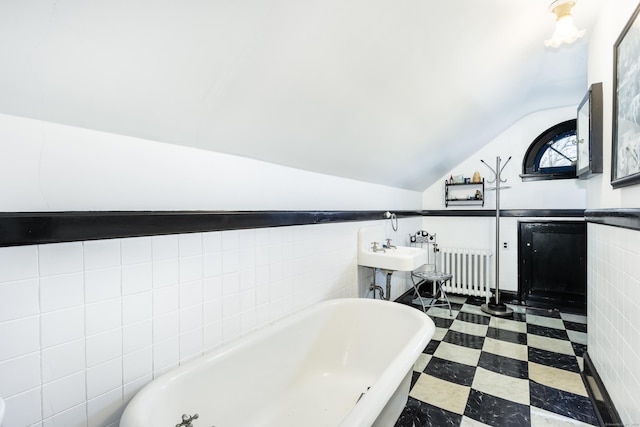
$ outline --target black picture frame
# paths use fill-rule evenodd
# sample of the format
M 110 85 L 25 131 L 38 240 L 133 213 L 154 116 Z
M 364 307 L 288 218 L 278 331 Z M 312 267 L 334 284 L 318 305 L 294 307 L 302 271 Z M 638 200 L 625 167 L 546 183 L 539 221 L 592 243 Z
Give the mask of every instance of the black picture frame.
M 603 133 L 603 102 L 602 83 L 594 83 L 590 87 L 580 103 L 577 110 L 576 132 L 577 136 L 577 150 L 576 175 L 582 179 L 587 178 L 597 173 L 602 173 L 603 169 L 602 155 Z
M 614 45 L 613 106 L 613 122 L 611 184 L 614 189 L 640 183 L 640 22 L 639 17 L 640 5 L 638 5 Z

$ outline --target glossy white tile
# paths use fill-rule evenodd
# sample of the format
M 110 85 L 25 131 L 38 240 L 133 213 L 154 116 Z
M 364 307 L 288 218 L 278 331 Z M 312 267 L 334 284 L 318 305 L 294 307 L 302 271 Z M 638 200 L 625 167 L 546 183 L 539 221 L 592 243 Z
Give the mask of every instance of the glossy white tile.
M 222 295 L 227 296 L 239 293 L 240 289 L 240 275 L 237 273 L 232 273 L 230 274 L 226 274 L 222 276 Z
M 47 312 L 84 305 L 85 300 L 84 295 L 84 276 L 82 272 L 77 273 L 43 277 L 40 280 L 40 306 L 42 312 Z
M 85 334 L 85 326 L 84 306 L 77 307 L 48 313 L 41 315 L 41 340 L 43 348 L 57 345 L 83 338 Z
M 86 401 L 86 394 L 85 387 L 86 381 L 85 370 L 77 373 L 43 385 L 42 388 L 42 414 L 44 418 L 47 418 L 81 404 Z
M 119 388 L 87 401 L 88 427 L 110 427 L 110 424 L 116 423 L 121 416 L 124 409 L 123 406 L 123 392 L 122 387 Z
M 61 243 L 41 245 L 38 246 L 39 262 L 39 274 L 41 277 L 46 276 L 73 273 L 83 271 L 84 266 L 83 255 L 83 247 L 82 242 L 72 242 L 68 243 Z
M 123 355 L 151 345 L 153 336 L 153 324 L 151 320 L 148 320 L 128 325 L 124 325 L 122 330 L 123 336 Z
M 203 277 L 203 258 L 201 254 L 196 256 L 185 257 L 179 259 L 179 280 L 181 283 L 185 282 L 189 282 L 199 280 Z
M 4 343 L 0 347 L 0 361 L 2 361 L 30 353 L 40 350 L 40 320 L 38 316 L 30 317 L 4 322 L 0 322 L 0 343 Z
M 190 331 L 194 329 L 202 327 L 203 321 L 203 306 L 199 304 L 180 310 L 180 317 L 179 330 L 181 335 Z
M 22 318 L 36 315 L 40 312 L 39 295 L 39 283 L 38 279 L 29 279 L 12 282 L 0 283 L 0 322 Z
M 86 335 L 91 335 L 122 327 L 122 300 L 119 298 L 114 298 L 112 299 L 89 304 L 85 306 Z
M 122 328 L 113 330 L 94 335 L 87 336 L 86 341 L 86 361 L 87 367 L 92 367 L 121 356 L 122 354 Z
M 11 282 L 38 277 L 38 246 L 19 246 L 17 247 L 4 247 L 0 248 L 0 282 Z
M 203 238 L 201 233 L 191 233 L 187 234 L 179 234 L 179 257 L 187 257 L 192 256 L 201 255 L 203 251 Z
M 87 424 L 86 407 L 86 403 L 83 403 L 73 407 L 65 411 L 59 413 L 49 418 L 45 418 L 42 423 L 43 427 L 58 427 L 79 426 L 83 426 Z
M 222 251 L 222 232 L 206 232 L 202 234 L 203 248 L 203 253 L 213 253 Z
M 140 292 L 144 292 L 152 289 L 153 277 L 152 263 L 139 263 L 141 264 L 127 265 L 122 267 L 122 295 L 128 295 Z
M 122 321 L 123 325 L 140 322 L 146 320 L 151 320 L 153 313 L 153 305 L 152 292 L 149 291 L 125 296 L 122 299 Z
M 106 240 L 96 240 L 83 242 L 84 254 L 84 269 L 86 270 L 101 269 L 120 266 L 121 264 L 120 239 L 108 239 Z
M 161 236 L 152 236 L 152 259 L 155 261 L 161 260 L 174 259 L 178 258 L 179 254 L 179 235 L 163 235 Z
M 178 310 L 172 312 L 166 313 L 160 316 L 155 316 L 153 319 L 153 341 L 155 343 L 162 341 L 179 336 L 179 320 L 180 318 Z
M 179 309 L 179 285 L 174 285 L 153 290 L 153 316 L 156 317 Z
M 138 350 L 125 354 L 122 361 L 123 367 L 123 382 L 126 384 L 135 380 L 152 374 L 152 363 L 153 361 L 152 346 L 147 346 Z
M 136 237 L 132 238 L 126 238 L 121 240 L 121 262 L 123 266 L 145 263 L 150 263 L 152 260 L 152 241 L 151 237 Z
M 152 271 L 153 283 L 153 288 L 159 288 L 167 286 L 175 285 L 179 283 L 179 263 L 177 258 L 175 259 L 157 261 L 153 263 Z
M 41 354 L 42 381 L 46 383 L 83 371 L 85 368 L 85 339 L 83 338 L 56 346 L 44 349 Z
M 240 246 L 239 231 L 235 230 L 230 230 L 228 231 L 222 231 L 222 249 L 224 252 L 231 251 L 237 251 Z
M 96 302 L 121 296 L 121 268 L 119 267 L 96 270 L 85 271 L 84 277 L 85 289 L 85 302 L 87 303 Z
M 40 367 L 40 354 L 36 352 L 2 362 L 0 362 L 0 396 L 6 397 L 21 393 L 40 386 L 41 382 Z
M 153 365 L 154 373 L 167 367 L 179 363 L 179 351 L 180 347 L 179 342 L 179 337 L 177 336 L 165 340 L 153 343 Z
M 41 388 L 36 388 L 11 397 L 5 398 L 5 402 L 7 407 L 6 417 L 2 426 L 31 426 L 40 421 L 42 410 L 42 392 Z
M 122 374 L 122 369 L 123 363 L 122 358 L 119 357 L 98 365 L 88 368 L 86 372 L 87 394 L 87 399 L 92 399 L 117 388 L 121 387 L 123 375 Z

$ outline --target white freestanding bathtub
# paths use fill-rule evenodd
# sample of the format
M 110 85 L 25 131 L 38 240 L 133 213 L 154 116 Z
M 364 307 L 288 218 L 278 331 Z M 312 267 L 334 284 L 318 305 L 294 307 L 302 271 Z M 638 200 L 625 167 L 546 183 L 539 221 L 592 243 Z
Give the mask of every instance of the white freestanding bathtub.
M 171 371 L 150 382 L 136 394 L 125 410 L 119 427 L 173 427 L 182 422 L 182 414 L 199 416 L 193 420 L 193 427 L 238 427 L 269 426 L 276 427 L 393 426 L 406 404 L 413 364 L 435 332 L 435 327 L 431 319 L 419 310 L 392 302 L 366 299 L 337 299 L 323 302 L 277 321 L 238 341 L 235 345 L 201 357 Z

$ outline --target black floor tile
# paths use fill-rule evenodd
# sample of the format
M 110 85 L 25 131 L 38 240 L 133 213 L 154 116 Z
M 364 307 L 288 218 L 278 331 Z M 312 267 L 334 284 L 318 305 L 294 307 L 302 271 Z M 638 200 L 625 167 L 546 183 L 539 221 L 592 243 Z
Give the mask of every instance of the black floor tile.
M 550 387 L 538 383 L 534 381 L 530 381 L 530 403 L 533 406 L 593 425 L 599 425 L 592 405 L 588 398 L 583 396 L 577 395 Z
M 549 317 L 556 318 L 561 318 L 560 313 L 560 311 L 556 309 L 552 309 L 532 308 L 530 307 L 526 309 L 527 314 L 533 314 L 533 315 Z
M 420 401 L 409 396 L 408 402 L 395 425 L 395 427 L 455 427 L 461 426 L 462 416 L 432 405 Z
M 573 372 L 579 373 L 580 369 L 577 360 L 575 356 L 561 354 L 540 349 L 531 347 L 528 347 L 528 361 L 543 365 L 561 369 Z
M 434 340 L 432 339 L 427 345 L 423 351 L 423 353 L 428 354 L 433 354 L 436 350 L 440 342 L 441 341 Z
M 479 361 L 478 366 L 491 371 L 517 378 L 524 379 L 528 379 L 528 362 L 498 355 L 486 352 L 482 352 Z
M 433 321 L 436 327 L 447 329 L 449 328 L 455 319 L 449 319 L 443 318 L 436 316 L 430 316 L 430 317 Z
M 482 349 L 484 342 L 484 337 L 474 335 L 466 334 L 461 332 L 449 330 L 446 334 L 442 341 L 462 346 L 475 349 Z
M 459 312 L 456 318 L 457 320 L 461 320 L 466 322 L 484 325 L 488 325 L 491 319 L 490 317 L 472 313 L 463 312 Z
M 412 389 L 422 373 L 418 372 L 412 371 L 412 376 L 411 380 L 410 389 Z
M 476 368 L 474 367 L 447 360 L 441 359 L 437 357 L 432 357 L 424 371 L 425 373 L 437 378 L 464 386 L 471 386 L 475 373 Z
M 483 298 L 471 297 L 466 300 L 466 304 L 470 304 L 476 306 L 480 306 L 485 303 L 485 299 Z
M 582 344 L 571 342 L 573 343 L 571 343 L 574 350 L 575 355 L 579 357 L 583 357 L 584 354 L 587 350 L 587 346 Z
M 487 337 L 501 340 L 523 345 L 527 345 L 527 335 L 523 333 L 489 327 L 487 333 Z
M 461 310 L 463 306 L 463 304 L 461 304 L 450 302 L 452 310 L 457 311 Z
M 487 394 L 476 390 L 472 388 L 469 397 L 465 410 L 464 415 L 475 420 L 494 427 L 516 427 L 529 426 L 531 418 L 529 406 L 521 404 Z
M 565 319 L 564 324 L 566 329 L 586 333 L 587 331 L 587 324 L 583 323 L 574 322 L 566 321 Z
M 527 326 L 527 332 L 533 334 L 546 337 L 564 340 L 569 340 L 568 335 L 566 331 L 562 329 L 558 329 L 545 327 L 529 323 Z

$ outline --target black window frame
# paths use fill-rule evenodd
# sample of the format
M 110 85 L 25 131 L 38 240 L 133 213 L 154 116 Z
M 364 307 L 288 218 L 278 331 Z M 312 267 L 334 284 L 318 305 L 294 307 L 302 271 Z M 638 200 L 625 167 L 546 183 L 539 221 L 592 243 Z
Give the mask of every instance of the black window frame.
M 539 165 L 540 161 L 545 152 L 549 147 L 548 143 L 551 141 L 556 141 L 567 136 L 567 134 L 576 134 L 576 127 L 577 123 L 576 119 L 572 119 L 557 124 L 549 128 L 540 134 L 531 144 L 527 150 L 523 160 L 521 177 L 523 181 L 551 180 L 560 179 L 577 179 L 576 169 L 576 165 L 569 166 L 539 169 Z

